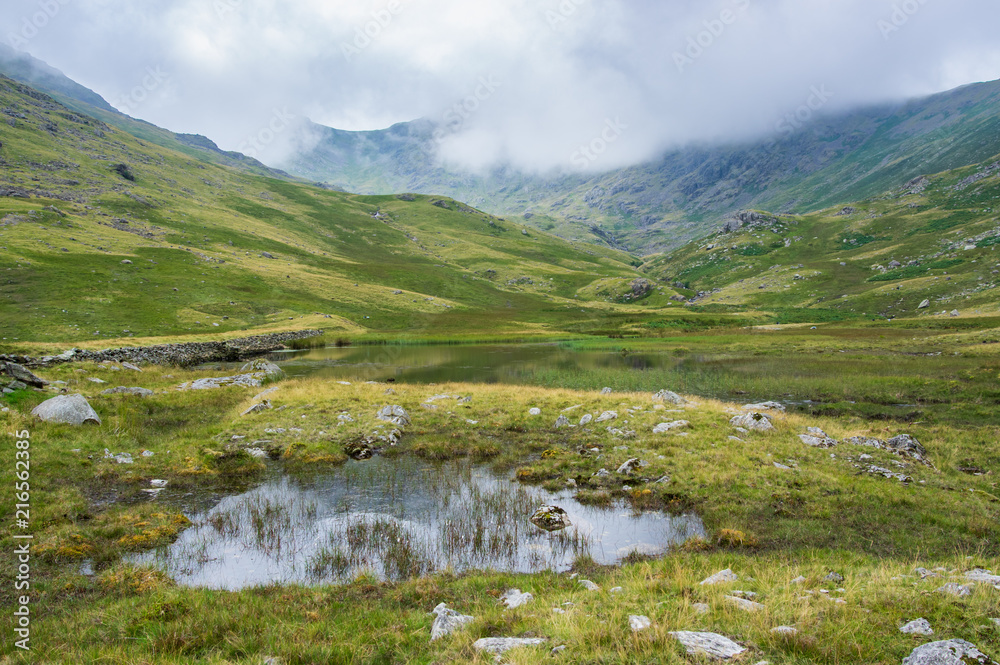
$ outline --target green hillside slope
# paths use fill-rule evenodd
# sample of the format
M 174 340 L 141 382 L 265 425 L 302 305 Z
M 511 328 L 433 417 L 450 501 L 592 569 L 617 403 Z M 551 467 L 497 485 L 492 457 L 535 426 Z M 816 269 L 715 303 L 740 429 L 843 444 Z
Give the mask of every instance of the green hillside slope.
M 888 318 L 996 313 L 1000 296 L 1000 255 L 996 251 L 1000 241 L 1000 161 L 995 160 L 914 180 L 901 189 L 842 208 L 838 207 L 804 216 L 743 212 L 716 234 L 664 256 L 653 259 L 645 266 L 650 275 L 689 287 L 685 293 L 703 307 L 780 311 L 787 320 L 816 321 L 846 318 Z
M 112 338 L 177 336 L 285 326 L 319 326 L 333 330 L 425 334 L 554 332 L 568 326 L 601 325 L 609 299 L 596 293 L 609 280 L 627 284 L 638 277 L 627 254 L 569 242 L 488 215 L 454 201 L 424 196 L 361 197 L 275 179 L 194 159 L 137 138 L 77 112 L 18 82 L 0 77 L 0 107 L 5 113 L 0 129 L 0 281 L 0 334 L 4 344 Z M 671 292 L 654 292 L 642 302 L 647 309 L 666 303 Z

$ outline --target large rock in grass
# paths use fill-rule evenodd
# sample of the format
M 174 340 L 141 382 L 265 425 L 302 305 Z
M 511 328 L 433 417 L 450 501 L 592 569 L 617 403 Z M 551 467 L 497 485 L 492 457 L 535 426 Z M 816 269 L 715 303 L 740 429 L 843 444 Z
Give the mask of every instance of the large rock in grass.
M 508 651 L 515 649 L 543 645 L 546 640 L 542 638 L 484 638 L 476 641 L 473 645 L 474 649 L 478 651 L 482 651 L 497 656 L 501 656 Z
M 80 426 L 86 423 L 101 424 L 101 419 L 83 396 L 79 394 L 63 395 L 43 402 L 33 409 L 32 414 L 45 422 Z
M 466 615 L 461 615 L 450 609 L 443 603 L 437 606 L 433 611 L 436 617 L 432 625 L 431 636 L 431 642 L 435 641 L 453 632 L 462 628 L 473 621 L 474 617 Z
M 9 376 L 16 381 L 20 381 L 30 386 L 41 388 L 49 384 L 48 382 L 38 377 L 21 365 L 10 362 L 0 363 L 0 372 Z
M 915 649 L 910 656 L 902 661 L 903 665 L 998 665 L 979 650 L 972 644 L 963 640 L 949 640 L 926 644 Z
M 676 393 L 668 390 L 661 390 L 653 395 L 652 399 L 656 402 L 661 402 L 676 405 L 683 405 L 687 403 L 685 399 Z
M 724 636 L 712 633 L 682 631 L 669 633 L 685 647 L 689 655 L 699 655 L 718 660 L 728 660 L 741 655 L 748 650 Z
M 410 417 L 403 407 L 396 405 L 390 405 L 384 407 L 378 411 L 376 418 L 381 421 L 393 423 L 398 427 L 404 428 L 409 426 L 411 422 Z
M 264 359 L 258 358 L 244 365 L 240 371 L 244 373 L 255 374 L 263 374 L 264 378 L 276 380 L 284 377 L 285 373 L 280 367 L 273 363 Z
M 740 427 L 751 431 L 762 432 L 774 432 L 775 428 L 768 417 L 758 412 L 754 412 L 735 417 L 729 423 L 734 427 Z

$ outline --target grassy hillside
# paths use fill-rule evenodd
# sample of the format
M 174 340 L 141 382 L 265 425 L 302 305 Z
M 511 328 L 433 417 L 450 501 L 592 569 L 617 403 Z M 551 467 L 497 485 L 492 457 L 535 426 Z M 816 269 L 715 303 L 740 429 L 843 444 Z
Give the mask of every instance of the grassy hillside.
M 594 296 L 590 285 L 601 280 L 638 278 L 628 254 L 576 244 L 491 216 L 451 200 L 419 196 L 360 197 L 266 177 L 203 161 L 157 146 L 74 111 L 20 83 L 0 78 L 0 106 L 5 112 L 0 151 L 0 251 L 4 287 L 0 302 L 0 335 L 7 347 L 15 343 L 189 335 L 263 328 L 321 326 L 335 331 L 425 334 L 557 332 L 567 326 L 602 326 L 612 299 Z M 656 291 L 642 303 L 646 309 L 666 304 L 671 291 Z
M 956 311 L 961 315 L 996 313 L 1000 294 L 1000 272 L 998 204 L 1000 197 L 1000 167 L 995 159 L 984 163 L 920 179 L 894 192 L 865 200 L 845 208 L 840 206 L 806 216 L 758 214 L 756 220 L 732 232 L 723 231 L 664 256 L 652 259 L 645 268 L 653 276 L 686 287 L 699 306 L 717 309 L 753 309 L 777 312 L 788 322 L 872 318 L 932 317 Z

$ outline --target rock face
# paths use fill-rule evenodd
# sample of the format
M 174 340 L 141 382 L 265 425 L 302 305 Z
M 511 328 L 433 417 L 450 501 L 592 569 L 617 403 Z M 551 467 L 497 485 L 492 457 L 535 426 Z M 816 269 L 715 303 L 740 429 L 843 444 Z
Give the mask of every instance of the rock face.
M 40 404 L 31 413 L 45 422 L 68 424 L 79 426 L 88 423 L 101 424 L 101 419 L 83 396 L 78 394 L 55 397 Z
M 485 638 L 477 640 L 473 645 L 473 648 L 478 651 L 482 651 L 496 656 L 500 656 L 513 649 L 537 646 L 544 644 L 546 640 L 542 638 Z
M 147 397 L 155 395 L 153 391 L 139 387 L 117 387 L 115 388 L 106 390 L 101 393 L 103 395 L 109 395 L 122 394 L 140 397 Z
M 36 376 L 22 365 L 11 362 L 0 362 L 0 373 L 6 374 L 16 381 L 19 381 L 30 386 L 41 388 L 49 384 L 48 382 Z
M 640 299 L 649 295 L 652 290 L 653 286 L 651 282 L 644 278 L 637 278 L 631 283 L 630 288 L 634 299 Z
M 557 506 L 546 505 L 541 507 L 531 516 L 530 521 L 541 529 L 552 532 L 568 528 L 571 524 L 566 511 Z
M 474 621 L 474 617 L 466 615 L 461 615 L 450 609 L 443 603 L 435 607 L 433 611 L 436 617 L 432 625 L 430 642 L 435 641 L 461 628 Z
M 686 649 L 689 655 L 703 655 L 713 659 L 726 660 L 737 657 L 747 650 L 726 637 L 712 633 L 680 631 L 682 632 L 673 632 L 669 634 L 679 641 Z
M 733 418 L 730 422 L 732 426 L 758 432 L 771 432 L 776 430 L 768 417 L 758 412 L 753 412 L 738 416 Z
M 972 644 L 963 640 L 950 640 L 930 643 L 919 647 L 912 652 L 910 656 L 902 661 L 903 665 L 998 665 L 979 650 Z
M 667 403 L 677 405 L 683 405 L 687 403 L 685 399 L 676 393 L 668 390 L 661 390 L 652 396 L 653 401 Z

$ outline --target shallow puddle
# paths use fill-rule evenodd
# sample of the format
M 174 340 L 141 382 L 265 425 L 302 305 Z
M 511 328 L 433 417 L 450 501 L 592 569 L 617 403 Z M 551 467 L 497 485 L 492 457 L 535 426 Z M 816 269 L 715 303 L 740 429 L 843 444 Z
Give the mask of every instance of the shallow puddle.
M 497 476 L 487 468 L 460 461 L 436 465 L 404 456 L 398 459 L 377 458 L 364 462 L 351 462 L 338 469 L 309 477 L 276 474 L 257 488 L 188 512 L 194 524 L 171 546 L 133 558 L 133 562 L 158 564 L 181 585 L 234 590 L 250 586 L 278 583 L 315 584 L 350 580 L 364 571 L 387 580 L 399 580 L 441 570 L 489 569 L 512 572 L 565 571 L 578 555 L 588 555 L 601 564 L 614 564 L 632 552 L 655 554 L 692 537 L 706 535 L 697 516 L 671 516 L 656 512 L 637 514 L 622 503 L 607 509 L 585 506 L 574 500 L 571 492 L 552 493 Z M 539 505 L 555 504 L 567 511 L 572 527 L 550 534 L 534 526 L 529 519 Z M 165 494 L 159 500 L 197 506 L 196 497 L 171 497 Z

